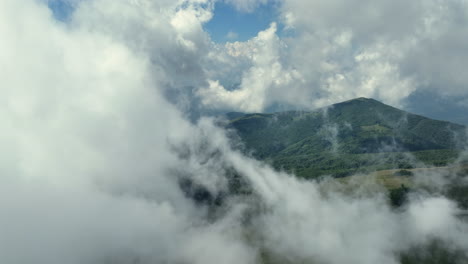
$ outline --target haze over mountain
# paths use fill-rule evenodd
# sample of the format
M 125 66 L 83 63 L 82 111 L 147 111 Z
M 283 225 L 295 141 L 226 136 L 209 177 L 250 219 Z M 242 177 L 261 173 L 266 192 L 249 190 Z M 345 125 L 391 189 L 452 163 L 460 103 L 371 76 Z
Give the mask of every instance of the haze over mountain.
M 228 128 L 234 128 L 244 143 L 247 150 L 252 152 L 254 157 L 271 162 L 276 168 L 294 172 L 300 176 L 307 178 L 325 174 L 345 175 L 358 171 L 399 168 L 409 168 L 420 162 L 419 166 L 440 166 L 454 161 L 463 148 L 466 141 L 466 127 L 458 124 L 430 119 L 422 116 L 409 113 L 387 105 L 373 99 L 358 98 L 310 112 L 298 111 L 281 112 L 270 114 L 251 114 L 231 113 L 226 116 L 231 119 Z

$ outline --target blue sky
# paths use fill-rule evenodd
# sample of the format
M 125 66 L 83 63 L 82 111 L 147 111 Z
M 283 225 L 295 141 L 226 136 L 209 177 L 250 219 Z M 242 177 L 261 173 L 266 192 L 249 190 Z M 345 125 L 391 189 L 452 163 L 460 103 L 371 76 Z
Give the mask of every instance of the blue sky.
M 258 32 L 263 30 L 269 27 L 270 23 L 277 20 L 276 17 L 277 12 L 274 4 L 270 2 L 269 4 L 261 5 L 253 12 L 249 13 L 238 11 L 231 5 L 221 2 L 217 2 L 215 6 L 214 16 L 205 26 L 206 31 L 209 33 L 213 41 L 221 43 L 228 41 L 244 41 L 256 36 Z M 235 33 L 229 37 L 229 32 Z
M 256 36 L 258 32 L 268 28 L 270 24 L 274 21 L 278 22 L 276 18 L 277 14 L 277 10 L 274 3 L 263 4 L 257 7 L 254 12 L 245 12 L 237 10 L 234 6 L 223 2 L 217 2 L 215 5 L 214 16 L 209 22 L 205 24 L 205 29 L 210 35 L 214 42 L 223 43 L 227 41 L 245 41 Z M 65 21 L 73 10 L 73 8 L 68 1 L 54 0 L 48 2 L 48 6 L 53 12 L 55 18 L 61 21 Z
M 73 11 L 73 8 L 68 1 L 54 0 L 52 1 L 48 1 L 48 5 L 49 7 L 53 12 L 55 18 L 61 21 L 65 21 Z

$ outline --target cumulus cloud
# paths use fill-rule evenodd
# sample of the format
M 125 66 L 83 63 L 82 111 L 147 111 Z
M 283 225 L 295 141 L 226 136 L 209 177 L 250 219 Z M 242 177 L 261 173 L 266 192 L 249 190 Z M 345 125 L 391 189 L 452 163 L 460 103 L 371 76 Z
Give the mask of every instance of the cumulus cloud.
M 179 189 L 177 176 L 168 172 L 169 168 L 176 167 L 179 159 L 167 146 L 188 137 L 193 127 L 162 95 L 163 75 L 154 76 L 154 68 L 144 49 L 136 50 L 136 43 L 124 42 L 120 31 L 105 31 L 106 14 L 97 29 L 81 24 L 79 12 L 70 28 L 54 20 L 48 7 L 34 2 L 2 1 L 0 36 L 4 40 L 0 46 L 3 85 L 1 115 L 3 119 L 1 141 L 4 149 L 1 156 L 2 184 L 1 213 L 6 216 L 0 222 L 2 232 L 0 257 L 8 263 L 115 263 L 139 262 L 144 263 L 189 261 L 193 263 L 214 262 L 214 255 L 202 255 L 200 251 L 208 252 L 214 245 L 223 248 L 223 252 L 242 259 L 251 250 L 221 231 L 229 227 L 221 223 L 206 230 L 197 210 Z M 87 19 L 101 12 L 111 12 L 110 7 L 119 8 L 118 4 L 100 10 L 100 2 L 93 2 L 93 9 L 87 9 Z M 226 259 L 225 263 L 231 263 L 232 259 Z
M 276 23 L 272 23 L 269 28 L 263 31 L 259 32 L 258 36 L 245 43 L 238 42 L 226 44 L 227 51 L 230 56 L 237 57 L 248 57 L 251 61 L 251 65 L 249 69 L 243 72 L 240 85 L 237 89 L 229 90 L 225 89 L 218 81 L 209 80 L 208 87 L 202 88 L 196 93 L 202 98 L 202 103 L 208 106 L 220 108 L 237 109 L 249 112 L 259 112 L 275 101 L 276 97 L 289 85 L 294 85 L 294 81 L 302 79 L 300 75 L 295 69 L 284 69 L 280 61 L 280 50 L 282 43 L 278 36 L 276 35 L 277 27 Z
M 284 27 L 280 38 L 276 28 L 270 27 L 256 37 L 245 42 L 227 43 L 225 49 L 236 58 L 241 54 L 248 55 L 248 62 L 242 61 L 245 69 L 234 73 L 240 76 L 236 87 L 224 89 L 212 84 L 218 80 L 223 87 L 223 78 L 214 79 L 206 85 L 208 90 L 213 89 L 213 99 L 204 102 L 208 107 L 234 109 L 244 111 L 262 111 L 276 104 L 295 105 L 304 108 L 316 108 L 341 101 L 363 96 L 375 98 L 391 105 L 403 107 L 411 95 L 426 91 L 442 96 L 456 98 L 467 96 L 465 75 L 461 72 L 465 54 L 467 5 L 465 1 L 451 1 L 447 2 L 433 1 L 347 1 L 337 0 L 324 2 L 318 1 L 286 0 L 279 5 L 280 15 L 279 19 Z M 249 3 L 260 3 L 256 1 L 239 1 L 238 5 L 245 6 Z M 461 104 L 465 101 L 457 99 Z M 249 104 L 258 106 L 252 108 Z
M 188 85 L 199 88 L 196 93 L 206 105 L 221 104 L 250 111 L 261 110 L 280 96 L 285 85 L 304 82 L 305 77 L 295 68 L 282 62 L 283 41 L 277 36 L 275 24 L 247 43 L 232 44 L 231 54 L 213 58 L 212 45 L 202 26 L 212 16 L 212 3 L 207 1 L 120 1 L 100 0 L 79 2 L 69 22 L 57 22 L 44 2 L 5 0 L 0 3 L 0 57 L 1 96 L 0 171 L 0 259 L 11 264 L 46 263 L 258 263 L 268 256 L 288 261 L 320 261 L 328 263 L 398 263 L 398 255 L 408 247 L 426 242 L 434 237 L 442 239 L 455 248 L 466 248 L 466 223 L 457 217 L 458 208 L 446 198 L 417 197 L 401 213 L 390 208 L 383 194 L 349 196 L 338 192 L 325 192 L 320 183 L 303 181 L 279 172 L 232 149 L 224 131 L 207 118 L 193 124 L 184 117 L 185 105 L 183 97 L 171 96 L 171 91 L 186 91 Z M 231 91 L 225 88 L 212 76 L 224 76 L 206 65 L 234 62 L 252 63 L 242 75 L 240 89 Z M 230 194 L 232 176 L 240 178 L 247 184 L 246 195 Z M 184 179 L 197 189 L 183 190 Z M 346 44 L 346 38 L 337 41 Z

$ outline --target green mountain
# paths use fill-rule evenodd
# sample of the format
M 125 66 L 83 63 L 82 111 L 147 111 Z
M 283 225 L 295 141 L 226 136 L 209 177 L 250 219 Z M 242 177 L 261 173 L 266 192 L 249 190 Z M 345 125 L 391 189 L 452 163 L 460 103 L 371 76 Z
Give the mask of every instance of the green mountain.
M 355 172 L 399 168 L 410 168 L 416 166 L 442 166 L 454 160 L 467 141 L 466 127 L 448 122 L 435 120 L 406 112 L 382 103 L 373 99 L 357 98 L 310 112 L 294 111 L 265 114 L 258 113 L 252 114 L 231 113 L 226 116 L 230 119 L 227 127 L 235 130 L 244 144 L 244 151 L 249 152 L 256 158 L 270 162 L 275 168 L 294 172 L 299 176 L 308 178 L 329 174 L 337 176 L 344 176 Z

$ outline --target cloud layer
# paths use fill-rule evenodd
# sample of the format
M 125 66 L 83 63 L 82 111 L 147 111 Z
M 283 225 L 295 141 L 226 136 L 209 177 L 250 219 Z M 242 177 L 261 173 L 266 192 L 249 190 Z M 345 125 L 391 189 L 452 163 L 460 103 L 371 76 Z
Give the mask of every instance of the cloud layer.
M 466 81 L 462 72 L 465 53 L 467 14 L 468 7 L 465 1 L 413 1 L 409 3 L 405 1 L 316 1 L 286 0 L 280 2 L 280 21 L 284 27 L 280 34 L 276 31 L 276 26 L 266 29 L 255 38 L 246 42 L 226 43 L 227 51 L 236 46 L 237 51 L 233 57 L 243 56 L 249 58 L 244 70 L 238 73 L 241 79 L 235 92 L 228 87 L 224 87 L 222 78 L 212 80 L 204 89 L 211 90 L 212 99 L 204 101 L 206 106 L 218 108 L 222 107 L 244 111 L 262 111 L 275 104 L 300 106 L 304 108 L 314 108 L 358 97 L 371 97 L 396 106 L 405 106 L 409 96 L 416 92 L 429 92 L 439 96 L 454 98 L 467 96 Z M 242 104 L 236 103 L 241 100 Z
M 260 111 L 275 102 L 312 106 L 356 95 L 356 91 L 345 87 L 365 83 L 362 91 L 385 99 L 399 93 L 383 88 L 395 82 L 393 89 L 406 89 L 414 80 L 399 72 L 400 50 L 392 44 L 387 47 L 379 35 L 381 29 L 363 28 L 356 32 L 336 26 L 336 34 L 325 33 L 325 42 L 306 27 L 310 21 L 298 11 L 319 6 L 305 6 L 308 2 L 285 2 L 283 8 L 290 27 L 304 30 L 295 39 L 283 39 L 278 36 L 276 23 L 246 43 L 230 43 L 222 47 L 211 42 L 202 25 L 212 17 L 213 3 L 201 0 L 169 1 L 118 1 L 110 0 L 80 1 L 68 22 L 58 22 L 44 2 L 5 0 L 0 3 L 0 61 L 1 95 L 0 172 L 0 260 L 13 264 L 44 263 L 259 263 L 266 258 L 273 258 L 280 262 L 310 261 L 328 263 L 399 263 L 399 253 L 437 238 L 453 249 L 467 249 L 467 224 L 457 217 L 459 210 L 453 202 L 443 197 L 419 194 L 401 212 L 390 209 L 384 194 L 359 192 L 350 195 L 337 191 L 339 185 L 302 181 L 274 170 L 233 150 L 225 132 L 214 125 L 212 120 L 203 118 L 194 124 L 187 120 L 186 115 L 201 103 L 207 107 Z M 242 177 L 251 190 L 249 195 L 228 195 L 231 175 Z M 222 84 L 231 71 L 216 70 L 221 64 L 240 71 L 240 88 L 229 90 Z M 207 192 L 199 204 L 189 191 L 182 191 L 181 182 L 187 180 Z M 376 33 L 375 39 L 370 35 L 365 50 L 354 50 L 354 36 L 367 35 L 369 30 Z M 222 197 L 222 206 L 209 206 L 202 202 L 210 197 Z M 239 2 L 239 8 L 252 8 L 253 1 Z M 342 58 L 349 59 L 351 67 L 341 66 Z M 316 25 L 332 26 L 330 21 L 322 21 Z M 360 21 L 345 21 L 349 23 L 367 24 Z M 305 67 L 307 60 L 316 66 Z M 305 42 L 313 44 L 304 51 Z M 331 7 L 324 7 L 326 12 L 333 12 Z M 395 31 L 411 29 L 395 27 Z M 393 32 L 384 38 L 393 39 Z

